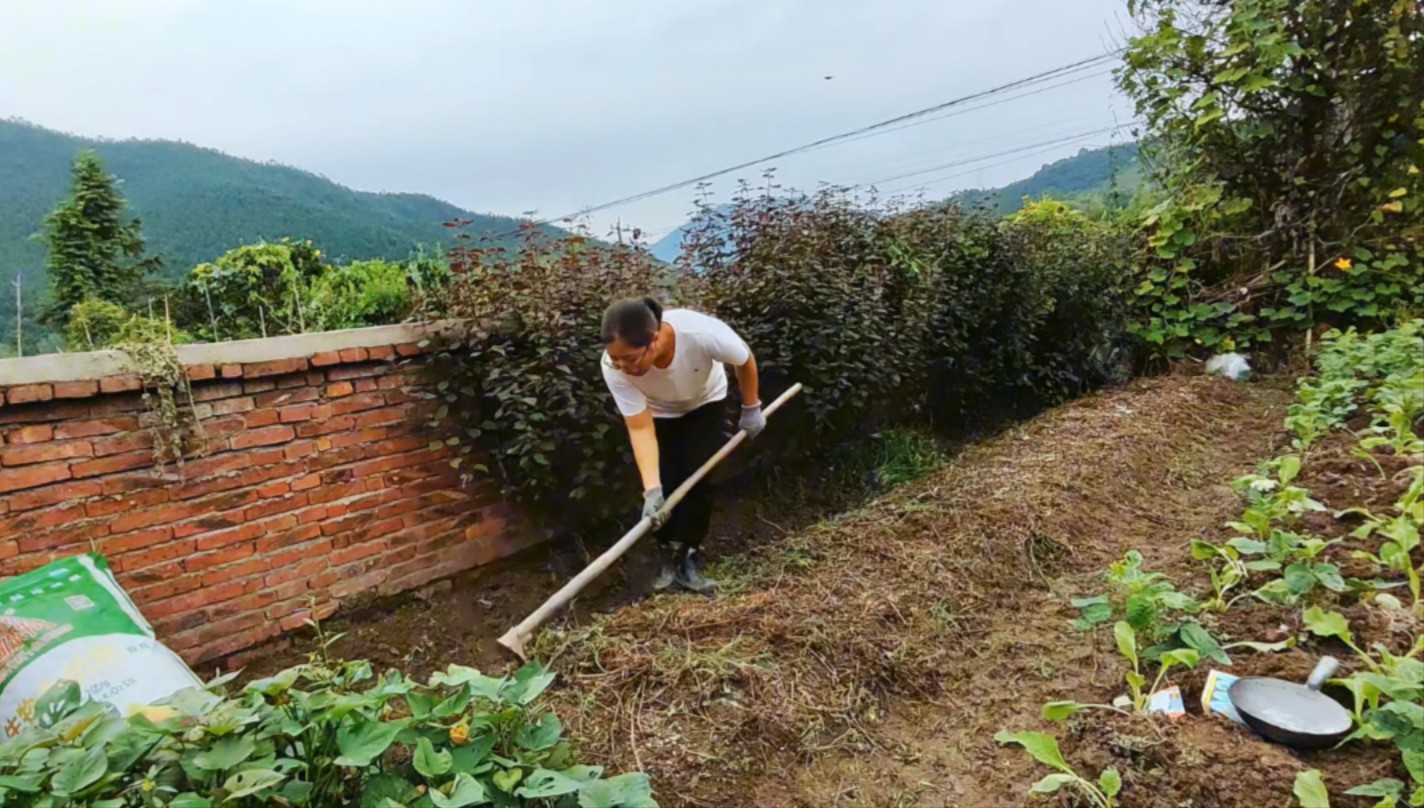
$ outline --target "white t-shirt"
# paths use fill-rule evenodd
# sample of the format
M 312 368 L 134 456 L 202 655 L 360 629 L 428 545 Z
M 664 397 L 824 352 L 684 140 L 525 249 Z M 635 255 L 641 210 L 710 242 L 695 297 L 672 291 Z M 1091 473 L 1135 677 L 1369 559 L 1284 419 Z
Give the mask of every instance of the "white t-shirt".
M 651 409 L 654 418 L 676 418 L 691 412 L 708 403 L 725 399 L 728 386 L 724 363 L 740 366 L 750 358 L 750 350 L 743 340 L 728 326 L 716 318 L 687 309 L 671 309 L 663 312 L 663 321 L 671 325 L 676 334 L 674 357 L 668 368 L 653 367 L 642 377 L 631 376 L 614 367 L 606 351 L 600 357 L 603 377 L 621 413 L 627 418 Z

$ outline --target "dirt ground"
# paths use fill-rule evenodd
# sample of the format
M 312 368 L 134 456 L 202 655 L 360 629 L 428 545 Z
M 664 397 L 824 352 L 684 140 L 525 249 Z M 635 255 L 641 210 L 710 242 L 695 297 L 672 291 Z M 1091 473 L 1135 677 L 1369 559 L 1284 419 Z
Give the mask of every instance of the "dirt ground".
M 1032 804 L 1027 789 L 1047 771 L 1017 748 L 999 748 L 991 738 L 1001 728 L 1057 733 L 1069 761 L 1092 780 L 1107 765 L 1123 773 L 1123 806 L 1287 806 L 1296 772 L 1319 767 L 1334 792 L 1403 772 L 1383 748 L 1354 744 L 1338 751 L 1296 755 L 1222 719 L 1202 716 L 1198 699 L 1207 666 L 1178 677 L 1189 715 L 1172 723 L 1092 711 L 1057 727 L 1038 718 L 1043 702 L 1064 699 L 1103 704 L 1122 692 L 1123 667 L 1108 632 L 1072 631 L 1070 598 L 1098 593 L 1104 567 L 1132 548 L 1190 593 L 1207 589 L 1205 572 L 1187 553 L 1191 537 L 1219 540 L 1243 506 L 1228 484 L 1286 445 L 1281 423 L 1293 391 L 1289 382 L 1166 377 L 1087 397 L 961 451 L 945 468 L 853 510 L 814 522 L 835 497 L 804 485 L 799 507 L 745 509 L 719 516 L 718 546 L 728 552 L 711 572 L 725 583 L 717 598 L 669 594 L 641 600 L 627 573 L 616 573 L 566 621 L 541 633 L 536 650 L 562 675 L 552 698 L 587 758 L 617 770 L 644 769 L 664 806 L 987 806 Z M 340 651 L 422 674 L 452 661 L 489 669 L 501 666 L 492 641 L 581 566 L 580 554 L 544 552 L 473 573 L 447 589 L 334 621 L 349 636 Z M 1301 481 L 1328 494 L 1333 509 L 1380 500 L 1373 487 L 1352 483 L 1347 450 L 1308 462 Z M 1306 642 L 1278 654 L 1233 653 L 1232 673 L 1304 678 L 1320 652 L 1341 649 Z M 1301 632 L 1276 610 L 1235 609 L 1211 629 L 1224 641 L 1278 639 Z M 296 646 L 271 648 L 247 661 L 258 674 L 301 658 Z

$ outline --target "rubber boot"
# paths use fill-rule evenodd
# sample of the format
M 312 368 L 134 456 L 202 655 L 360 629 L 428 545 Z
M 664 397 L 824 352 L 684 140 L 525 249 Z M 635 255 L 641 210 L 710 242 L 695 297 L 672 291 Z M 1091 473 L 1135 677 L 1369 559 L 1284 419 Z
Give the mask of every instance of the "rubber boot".
M 693 548 L 677 567 L 675 579 L 679 586 L 689 591 L 704 594 L 712 592 L 717 586 L 717 582 L 706 578 L 702 576 L 702 555 L 699 549 Z
M 673 584 L 676 578 L 676 565 L 675 560 L 678 555 L 678 547 L 674 545 L 669 545 L 658 543 L 658 569 L 653 581 L 652 587 L 654 591 L 664 591 Z

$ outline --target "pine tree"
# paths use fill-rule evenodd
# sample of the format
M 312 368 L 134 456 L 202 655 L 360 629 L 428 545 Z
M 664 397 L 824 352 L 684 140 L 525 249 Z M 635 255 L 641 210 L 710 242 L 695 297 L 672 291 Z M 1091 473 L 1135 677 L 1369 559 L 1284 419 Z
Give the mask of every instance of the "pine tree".
M 140 222 L 136 217 L 126 221 L 123 214 L 126 203 L 116 187 L 115 178 L 105 172 L 101 161 L 91 150 L 79 154 L 72 170 L 73 182 L 70 196 L 59 204 L 45 220 L 42 238 L 48 250 L 47 266 L 51 289 L 51 304 L 45 315 L 46 322 L 62 326 L 66 323 L 71 309 L 85 299 L 97 299 L 125 306 L 134 304 L 143 280 L 160 266 L 157 258 L 145 258 Z

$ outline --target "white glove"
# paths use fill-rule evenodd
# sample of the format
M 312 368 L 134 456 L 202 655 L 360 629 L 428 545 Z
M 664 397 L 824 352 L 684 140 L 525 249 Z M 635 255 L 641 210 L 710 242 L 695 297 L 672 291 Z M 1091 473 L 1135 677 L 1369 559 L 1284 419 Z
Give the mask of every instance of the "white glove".
M 766 428 L 766 418 L 759 403 L 751 406 L 743 406 L 739 425 L 740 429 L 747 431 L 749 438 L 754 438 Z

